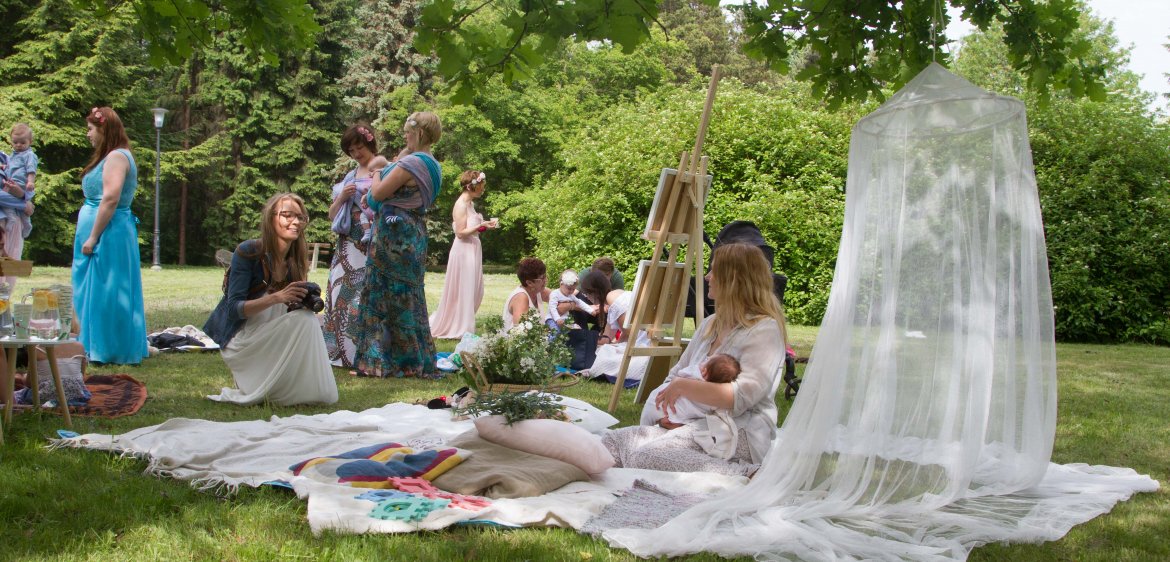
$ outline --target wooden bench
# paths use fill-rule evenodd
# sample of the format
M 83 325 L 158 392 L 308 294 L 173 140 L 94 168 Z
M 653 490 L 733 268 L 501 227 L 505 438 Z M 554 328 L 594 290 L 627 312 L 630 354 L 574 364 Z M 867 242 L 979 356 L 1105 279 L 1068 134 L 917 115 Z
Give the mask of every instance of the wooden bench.
M 329 256 L 331 243 L 308 243 L 311 254 L 310 271 L 315 270 L 321 255 Z M 215 253 L 216 262 L 222 267 L 227 267 L 231 264 L 232 252 L 221 249 Z
M 320 257 L 323 253 L 326 257 L 330 254 L 331 243 L 314 242 L 308 244 L 311 252 L 310 271 L 315 271 Z

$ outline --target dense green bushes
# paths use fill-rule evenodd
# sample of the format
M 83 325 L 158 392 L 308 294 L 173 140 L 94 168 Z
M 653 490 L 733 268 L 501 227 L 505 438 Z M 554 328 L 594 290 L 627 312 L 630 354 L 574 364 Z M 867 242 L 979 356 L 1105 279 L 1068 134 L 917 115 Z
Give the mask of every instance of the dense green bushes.
M 1062 101 L 1031 113 L 1031 136 L 1046 230 L 1058 335 L 1063 339 L 1079 341 L 1170 341 L 1170 129 L 1153 121 L 1138 105 L 1131 103 L 1095 103 L 1084 101 Z

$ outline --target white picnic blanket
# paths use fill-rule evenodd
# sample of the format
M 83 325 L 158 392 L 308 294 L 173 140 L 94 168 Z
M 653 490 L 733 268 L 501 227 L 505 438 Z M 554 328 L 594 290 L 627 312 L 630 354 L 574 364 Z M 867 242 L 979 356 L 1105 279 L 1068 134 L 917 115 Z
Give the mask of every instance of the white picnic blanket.
M 150 461 L 145 472 L 188 481 L 197 488 L 235 492 L 241 484 L 255 487 L 271 481 L 289 481 L 299 497 L 308 500 L 308 520 L 314 534 L 327 530 L 348 533 L 388 533 L 443 528 L 455 523 L 472 520 L 510 526 L 560 526 L 578 529 L 639 478 L 671 493 L 708 494 L 742 487 L 747 479 L 704 473 L 674 473 L 633 469 L 612 468 L 593 482 L 576 482 L 544 495 L 530 498 L 494 499 L 487 508 L 477 511 L 448 507 L 433 511 L 420 521 L 381 520 L 369 515 L 376 503 L 357 497 L 368 490 L 321 482 L 302 476 L 294 477 L 288 467 L 307 458 L 334 455 L 372 444 L 393 441 L 420 447 L 434 446 L 475 427 L 470 420 L 454 421 L 449 410 L 431 410 L 423 406 L 396 403 L 359 412 L 344 411 L 308 416 L 273 417 L 266 421 L 219 422 L 178 418 L 118 435 L 90 434 L 53 441 L 52 448 L 86 448 L 142 457 Z

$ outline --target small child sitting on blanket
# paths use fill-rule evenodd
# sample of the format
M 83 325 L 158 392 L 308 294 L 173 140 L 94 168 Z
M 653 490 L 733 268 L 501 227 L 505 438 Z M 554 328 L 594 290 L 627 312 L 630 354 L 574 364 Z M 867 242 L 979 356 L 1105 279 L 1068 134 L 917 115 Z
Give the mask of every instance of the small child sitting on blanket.
M 695 368 L 682 369 L 676 374 L 681 377 L 699 379 L 715 383 L 729 383 L 735 381 L 741 371 L 741 365 L 735 357 L 727 354 L 715 354 L 699 365 L 699 373 L 695 373 Z M 659 425 L 667 429 L 674 429 L 680 427 L 690 421 L 701 418 L 712 412 L 713 408 L 698 404 L 688 399 L 680 398 L 675 404 L 675 413 L 659 411 L 660 416 Z

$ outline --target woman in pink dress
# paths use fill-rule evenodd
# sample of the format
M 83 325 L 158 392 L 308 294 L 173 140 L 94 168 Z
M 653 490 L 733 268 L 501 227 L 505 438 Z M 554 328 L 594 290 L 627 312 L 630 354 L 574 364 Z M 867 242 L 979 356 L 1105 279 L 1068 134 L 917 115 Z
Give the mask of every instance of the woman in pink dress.
M 453 207 L 453 229 L 455 236 L 449 256 L 443 292 L 437 310 L 429 319 L 432 338 L 460 338 L 465 332 L 475 332 L 475 316 L 484 295 L 482 272 L 482 249 L 479 234 L 489 229 L 498 229 L 498 220 L 484 221 L 482 215 L 475 211 L 473 201 L 482 196 L 486 186 L 486 177 L 482 171 L 470 170 L 462 173 L 460 177 L 462 192 Z

